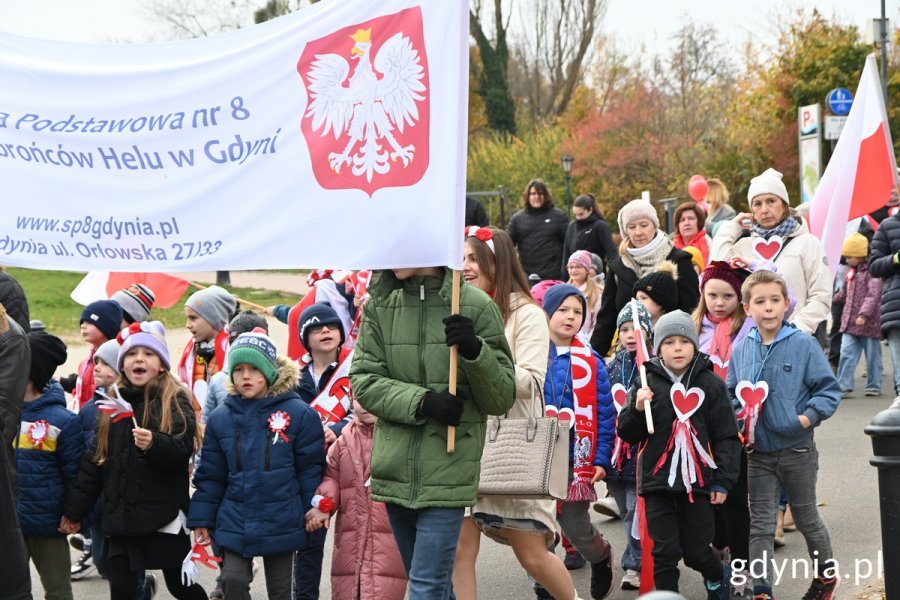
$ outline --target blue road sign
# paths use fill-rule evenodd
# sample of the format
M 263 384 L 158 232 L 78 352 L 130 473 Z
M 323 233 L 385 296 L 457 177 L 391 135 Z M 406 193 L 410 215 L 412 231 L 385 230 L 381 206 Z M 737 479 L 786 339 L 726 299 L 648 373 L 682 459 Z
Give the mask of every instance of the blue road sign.
M 826 97 L 826 103 L 833 115 L 841 116 L 848 115 L 853 101 L 853 96 L 851 92 L 845 88 L 837 88 L 830 91 Z

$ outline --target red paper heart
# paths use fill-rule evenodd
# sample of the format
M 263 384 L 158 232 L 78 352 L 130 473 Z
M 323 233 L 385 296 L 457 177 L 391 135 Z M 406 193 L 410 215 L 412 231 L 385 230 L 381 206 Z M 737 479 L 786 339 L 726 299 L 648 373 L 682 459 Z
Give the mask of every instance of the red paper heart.
M 778 236 L 773 236 L 767 241 L 762 238 L 757 238 L 754 244 L 754 250 L 759 256 L 765 260 L 773 260 L 778 254 L 782 248 L 783 242 L 782 238 Z
M 738 383 L 735 389 L 735 394 L 743 406 L 748 407 L 762 406 L 767 397 L 769 392 L 767 383 L 764 381 L 760 381 L 755 384 L 745 380 Z
M 623 384 L 617 383 L 612 386 L 611 391 L 615 407 L 618 413 L 624 407 L 627 400 L 627 391 Z
M 692 415 L 702 404 L 705 398 L 705 393 L 701 388 L 693 387 L 686 391 L 682 383 L 677 383 L 672 385 L 671 392 L 670 391 L 672 403 L 679 421 L 684 422 L 688 420 Z

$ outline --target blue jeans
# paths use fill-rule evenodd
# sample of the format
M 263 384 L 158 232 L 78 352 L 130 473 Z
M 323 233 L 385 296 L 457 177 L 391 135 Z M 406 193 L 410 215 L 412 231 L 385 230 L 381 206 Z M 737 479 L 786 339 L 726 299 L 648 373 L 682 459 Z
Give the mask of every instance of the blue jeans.
M 766 563 L 765 573 L 754 581 L 755 585 L 771 587 L 773 570 L 774 538 L 781 485 L 787 490 L 794 522 L 805 539 L 810 557 L 817 560 L 819 574 L 830 566 L 833 555 L 829 534 L 818 512 L 816 500 L 816 488 L 818 465 L 818 454 L 813 439 L 799 445 L 776 452 L 767 453 L 753 451 L 748 454 L 748 479 L 750 514 L 751 518 L 749 550 L 751 562 L 761 560 Z M 754 569 L 759 574 L 760 566 Z
M 464 508 L 435 508 L 411 509 L 396 504 L 386 503 L 387 514 L 409 580 L 408 595 L 409 600 L 449 600 L 452 591 L 451 576 L 464 512 Z
M 878 339 L 852 335 L 844 333 L 842 337 L 839 366 L 837 376 L 838 381 L 842 391 L 853 391 L 854 375 L 863 350 L 865 351 L 867 366 L 867 379 L 865 390 L 880 392 L 883 369 L 880 344 Z
M 893 373 L 894 386 L 896 395 L 900 395 L 900 328 L 895 328 L 889 330 L 886 336 L 890 350 Z
M 632 536 L 632 531 L 636 508 L 636 483 L 620 480 L 614 481 L 607 481 L 607 488 L 615 500 L 623 519 L 626 536 L 626 547 L 621 559 L 621 565 L 624 570 L 641 571 L 641 551 L 640 540 Z

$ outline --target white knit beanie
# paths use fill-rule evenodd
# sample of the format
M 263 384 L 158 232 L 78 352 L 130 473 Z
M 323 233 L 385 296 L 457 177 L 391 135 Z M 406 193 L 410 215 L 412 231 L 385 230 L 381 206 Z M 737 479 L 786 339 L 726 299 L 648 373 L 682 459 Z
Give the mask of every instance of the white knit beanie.
M 639 219 L 645 218 L 651 220 L 656 228 L 659 229 L 659 220 L 656 210 L 650 202 L 640 199 L 636 199 L 627 203 L 618 213 L 618 223 L 620 233 L 625 237 L 627 226 L 631 223 Z
M 752 178 L 748 192 L 748 201 L 752 202 L 753 198 L 762 194 L 772 194 L 780 198 L 790 207 L 790 202 L 787 190 L 782 180 L 783 175 L 774 169 L 770 168 L 756 177 Z

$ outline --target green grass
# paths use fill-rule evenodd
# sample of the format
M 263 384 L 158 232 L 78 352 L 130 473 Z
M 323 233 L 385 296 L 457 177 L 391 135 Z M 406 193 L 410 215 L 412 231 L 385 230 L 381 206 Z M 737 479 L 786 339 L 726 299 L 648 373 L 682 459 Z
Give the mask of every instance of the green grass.
M 71 299 L 69 295 L 84 276 L 84 273 L 36 270 L 21 268 L 8 268 L 7 271 L 17 279 L 25 291 L 28 300 L 31 319 L 38 319 L 45 323 L 49 331 L 64 338 L 78 337 L 79 319 L 83 307 Z M 298 295 L 283 292 L 250 288 L 225 287 L 237 296 L 250 302 L 264 306 L 279 304 L 295 304 L 298 300 Z M 189 295 L 197 289 L 189 287 L 180 301 L 169 309 L 153 309 L 151 317 L 163 322 L 167 328 L 180 328 L 184 326 L 183 306 Z

